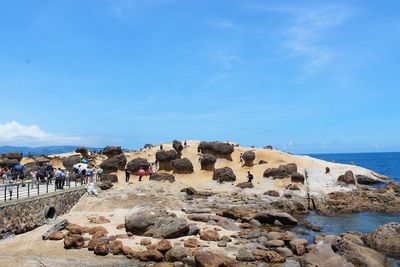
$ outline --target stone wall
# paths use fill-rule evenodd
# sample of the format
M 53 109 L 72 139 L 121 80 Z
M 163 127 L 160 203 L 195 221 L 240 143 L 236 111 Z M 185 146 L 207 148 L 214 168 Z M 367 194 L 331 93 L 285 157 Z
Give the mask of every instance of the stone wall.
M 35 229 L 35 228 L 45 224 L 47 220 L 69 212 L 72 207 L 76 204 L 86 191 L 86 188 L 73 188 L 38 196 L 0 204 L 0 240 L 11 234 L 20 234 Z

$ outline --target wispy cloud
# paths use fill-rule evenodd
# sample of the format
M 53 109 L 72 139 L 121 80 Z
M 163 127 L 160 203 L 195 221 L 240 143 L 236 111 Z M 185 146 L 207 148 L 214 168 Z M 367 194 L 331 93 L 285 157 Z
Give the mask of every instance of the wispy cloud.
M 281 47 L 289 51 L 288 57 L 297 57 L 301 56 L 306 58 L 306 71 L 311 72 L 317 71 L 322 67 L 331 61 L 335 56 L 336 51 L 334 47 L 329 45 L 325 41 L 329 36 L 333 29 L 343 24 L 353 13 L 352 9 L 348 6 L 333 4 L 325 5 L 319 4 L 315 6 L 251 6 L 251 8 L 261 11 L 270 12 L 281 14 L 288 18 L 287 22 L 280 31 L 283 32 L 284 40 Z
M 219 50 L 219 51 L 212 52 L 210 56 L 211 60 L 212 61 L 221 65 L 222 65 L 225 70 L 230 70 L 236 62 L 237 63 L 242 62 L 242 60 L 238 55 L 225 51 Z
M 133 11 L 137 9 L 149 7 L 173 2 L 176 0 L 109 0 L 111 5 L 111 13 L 117 18 L 122 20 L 127 18 L 131 13 Z
M 85 140 L 81 136 L 58 135 L 46 132 L 36 125 L 25 125 L 15 121 L 11 121 L 4 124 L 0 124 L 0 141 L 2 144 L 15 145 L 28 145 L 32 146 L 41 145 L 68 145 L 83 144 Z

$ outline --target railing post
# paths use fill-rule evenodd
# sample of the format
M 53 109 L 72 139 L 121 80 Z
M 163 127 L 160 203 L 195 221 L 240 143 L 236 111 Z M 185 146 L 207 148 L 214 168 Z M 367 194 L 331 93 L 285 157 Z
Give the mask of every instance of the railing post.
M 19 184 L 17 184 L 17 199 L 19 199 Z
M 54 187 L 54 191 L 58 190 L 57 189 L 57 187 L 58 183 L 56 179 L 55 181 L 54 185 L 55 183 Z
M 4 202 L 8 201 L 7 200 L 7 193 L 6 195 L 7 189 L 7 184 L 4 188 Z
M 47 180 L 46 185 L 46 193 L 48 193 L 48 186 L 49 184 Z
M 68 179 L 68 183 L 69 189 L 71 186 L 70 185 L 71 181 L 72 180 Z
M 40 181 L 37 181 L 37 195 L 39 195 L 40 189 Z
M 28 183 L 28 197 L 30 197 L 30 183 Z

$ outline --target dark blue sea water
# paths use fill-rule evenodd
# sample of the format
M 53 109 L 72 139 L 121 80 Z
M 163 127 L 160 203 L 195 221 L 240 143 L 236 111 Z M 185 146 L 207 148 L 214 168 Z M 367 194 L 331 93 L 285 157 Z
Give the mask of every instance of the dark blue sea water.
M 329 161 L 334 161 L 338 163 L 343 163 L 348 164 L 350 163 L 370 169 L 380 174 L 387 176 L 391 178 L 395 181 L 400 182 L 400 152 L 386 152 L 384 153 L 351 153 L 329 154 L 310 154 L 310 156 L 324 160 Z

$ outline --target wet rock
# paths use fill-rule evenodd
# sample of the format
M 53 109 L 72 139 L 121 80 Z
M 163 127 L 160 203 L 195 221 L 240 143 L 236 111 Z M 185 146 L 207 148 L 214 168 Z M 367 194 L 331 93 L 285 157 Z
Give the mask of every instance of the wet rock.
M 236 258 L 238 261 L 247 262 L 252 262 L 256 260 L 254 256 L 249 249 L 245 248 L 241 248 L 238 252 Z
M 227 266 L 234 266 L 232 265 L 234 261 L 234 260 L 228 257 L 218 254 L 207 251 L 208 252 L 200 251 L 195 253 L 195 257 L 196 267 L 206 267 Z
M 215 169 L 213 173 L 213 175 L 212 179 L 218 181 L 219 183 L 226 182 L 232 182 L 236 181 L 236 176 L 233 171 L 230 167 L 225 167 L 223 168 Z
M 188 256 L 189 252 L 189 250 L 185 247 L 177 246 L 179 247 L 174 247 L 169 250 L 165 255 L 165 260 L 168 262 L 182 261 L 183 259 L 184 258 Z
M 164 173 L 156 172 L 151 174 L 149 180 L 154 181 L 167 181 L 171 182 L 171 183 L 175 181 L 175 176 L 171 174 L 167 173 Z
M 110 158 L 114 157 L 123 153 L 121 147 L 115 146 L 107 146 L 103 149 L 102 153 L 108 157 L 109 158 Z
M 167 151 L 161 150 L 156 153 L 156 160 L 158 161 L 159 169 L 160 170 L 171 171 L 173 170 L 172 163 L 173 160 L 177 159 L 177 153 L 175 150 L 171 150 Z
M 84 239 L 82 235 L 80 234 L 71 234 L 64 237 L 64 248 L 67 249 L 79 249 L 84 247 Z
M 254 186 L 252 182 L 243 182 L 236 185 L 236 186 L 243 189 L 248 188 L 253 188 Z
M 148 170 L 150 166 L 150 165 L 147 159 L 138 157 L 139 158 L 135 158 L 128 162 L 126 168 L 130 173 L 134 174 L 138 173 L 139 169 L 141 168 L 144 170 Z
M 364 239 L 365 243 L 371 248 L 391 256 L 394 257 L 400 258 L 400 224 L 396 222 L 391 222 L 380 226 L 373 231 L 366 235 Z
M 200 238 L 201 240 L 210 241 L 219 241 L 219 237 L 220 239 L 218 232 L 214 230 L 203 230 L 205 231 L 200 231 Z
M 337 180 L 338 183 L 353 184 L 357 183 L 356 182 L 355 178 L 354 177 L 353 172 L 349 170 L 350 171 L 346 171 L 344 175 L 340 175 Z
M 252 151 L 248 151 L 244 152 L 242 156 L 244 163 L 243 165 L 245 166 L 252 167 L 254 165 L 254 161 L 256 157 L 255 153 Z
M 215 164 L 217 160 L 217 159 L 214 155 L 210 154 L 203 154 L 201 158 L 200 165 L 201 163 L 201 170 L 212 171 L 216 170 L 215 169 Z
M 268 195 L 274 197 L 280 197 L 280 196 L 279 192 L 278 192 L 274 190 L 271 190 L 264 192 L 264 195 Z
M 198 147 L 199 150 L 204 154 L 211 154 L 218 158 L 223 158 L 232 161 L 232 159 L 231 155 L 234 151 L 234 147 L 231 145 L 227 143 L 217 142 L 201 142 Z
M 295 225 L 299 222 L 294 218 L 290 214 L 282 212 L 264 211 L 262 212 L 258 213 L 253 217 L 261 223 L 273 224 L 275 220 L 277 220 L 284 225 Z
M 193 169 L 194 170 L 192 162 L 187 158 L 183 158 L 181 159 L 176 159 L 172 161 L 172 165 L 173 171 L 174 173 L 183 174 L 188 174 L 193 173 Z

